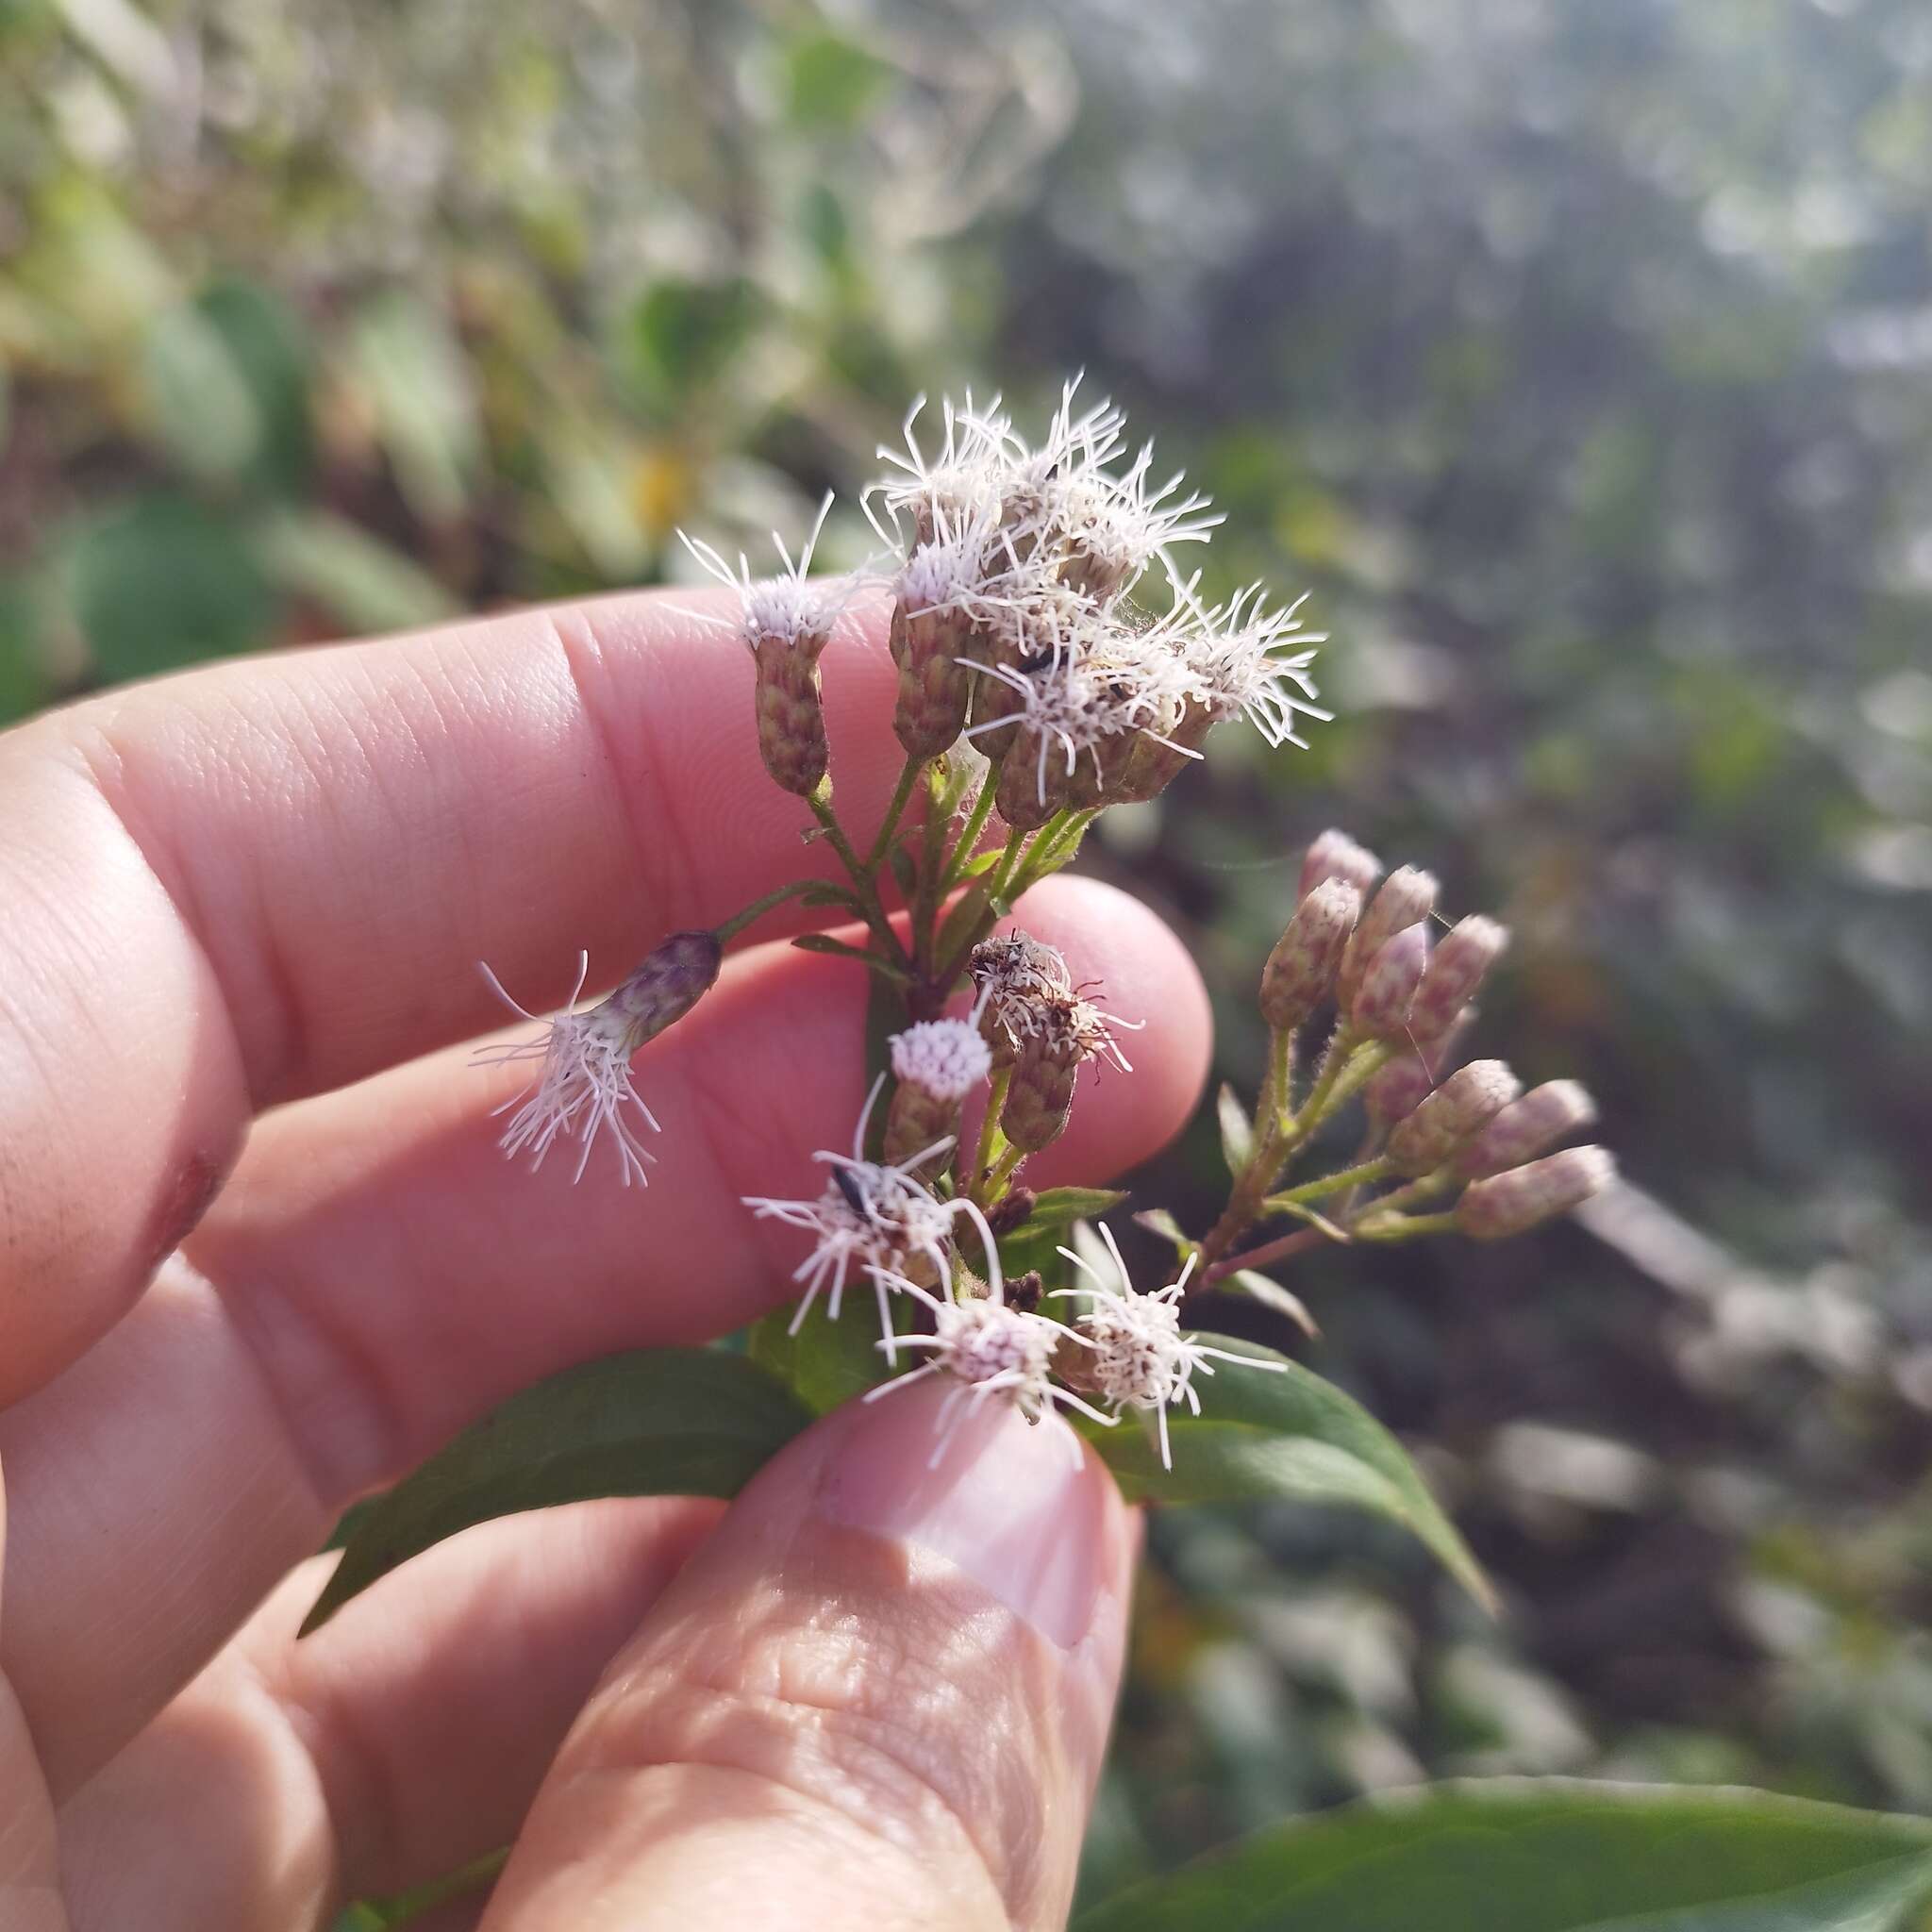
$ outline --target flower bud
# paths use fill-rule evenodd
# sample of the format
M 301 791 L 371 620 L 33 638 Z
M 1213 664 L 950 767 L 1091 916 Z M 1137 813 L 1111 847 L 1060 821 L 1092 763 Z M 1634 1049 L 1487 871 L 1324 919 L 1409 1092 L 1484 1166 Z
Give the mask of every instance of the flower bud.
M 1457 1172 L 1465 1178 L 1492 1174 L 1531 1160 L 1562 1139 L 1594 1123 L 1597 1108 L 1585 1088 L 1572 1079 L 1541 1084 L 1503 1108 L 1463 1149 L 1456 1163 Z
M 1519 1081 L 1505 1063 L 1497 1059 L 1470 1062 L 1424 1097 L 1391 1132 L 1387 1152 L 1399 1172 L 1411 1177 L 1433 1172 L 1522 1091 Z
M 1411 1027 L 1420 1035 L 1442 1031 L 1478 990 L 1490 970 L 1507 945 L 1509 932 L 1500 923 L 1479 914 L 1460 920 L 1439 942 L 1411 1007 Z
M 915 1024 L 891 1041 L 891 1062 L 896 1084 L 887 1117 L 883 1153 L 888 1163 L 905 1166 L 923 1155 L 941 1154 L 958 1131 L 961 1105 L 966 1095 L 990 1076 L 992 1051 L 970 1021 L 946 1019 Z
M 999 1124 L 1008 1142 L 1029 1154 L 1039 1152 L 1059 1137 L 1069 1120 L 1080 1058 L 1065 1036 L 1041 1033 L 1020 1042 Z
M 625 1049 L 630 1054 L 685 1015 L 715 982 L 722 960 L 722 946 L 710 931 L 681 931 L 669 936 L 634 970 L 602 1004 L 600 1010 L 618 1018 L 623 1023 Z
M 1355 887 L 1358 894 L 1365 897 L 1384 869 L 1377 858 L 1347 834 L 1333 827 L 1320 834 L 1307 849 L 1301 870 L 1299 894 L 1304 899 L 1326 879 L 1339 878 Z
M 824 630 L 789 638 L 775 633 L 759 638 L 753 646 L 756 678 L 755 707 L 759 750 L 769 774 L 784 789 L 803 797 L 811 793 L 825 774 L 828 760 L 819 657 L 830 634 Z
M 989 939 L 974 948 L 967 971 L 977 994 L 974 1011 L 980 1032 L 991 1051 L 994 1069 L 1012 1066 L 1022 1041 L 1040 1028 L 1048 1010 L 1074 998 L 1071 974 L 1061 953 L 1020 931 Z
M 966 724 L 974 672 L 960 658 L 969 650 L 971 624 L 963 614 L 950 609 L 908 609 L 903 598 L 894 608 L 890 635 L 891 651 L 899 671 L 893 720 L 894 734 L 909 756 L 920 758 L 934 758 L 953 745 Z
M 1411 1024 L 1408 1045 L 1378 1072 L 1364 1090 L 1364 1103 L 1371 1119 L 1385 1127 L 1408 1116 L 1429 1092 L 1453 1058 L 1457 1041 L 1475 1018 L 1475 1008 L 1466 1006 L 1441 1033 L 1431 1036 L 1421 1033 Z
M 1013 830 L 1037 830 L 1061 808 L 1061 788 L 1069 777 L 1062 749 L 1023 724 L 1000 763 L 995 785 L 994 804 L 1001 819 Z
M 1400 930 L 1371 958 L 1348 1013 L 1353 1028 L 1373 1038 L 1393 1038 L 1404 1034 L 1414 994 L 1426 968 L 1429 947 L 1427 929 L 1418 923 Z
M 1615 1161 L 1606 1149 L 1593 1145 L 1568 1149 L 1474 1182 L 1457 1202 L 1453 1213 L 1457 1230 L 1475 1239 L 1495 1240 L 1512 1237 L 1576 1208 L 1606 1189 L 1615 1176 Z
M 1345 1009 L 1351 1008 L 1368 965 L 1385 944 L 1398 933 L 1427 919 L 1434 908 L 1438 887 L 1432 874 L 1406 865 L 1390 874 L 1369 904 L 1345 952 L 1338 980 L 1338 997 Z
M 1343 953 L 1362 908 L 1358 888 L 1341 877 L 1329 877 L 1317 884 L 1301 901 L 1270 955 L 1260 981 L 1259 1008 L 1272 1028 L 1286 1030 L 1304 1023 L 1332 990 Z
M 1197 760 L 1189 754 L 1199 753 L 1216 720 L 1211 710 L 1190 702 L 1172 729 L 1162 729 L 1158 739 L 1139 732 L 1120 775 L 1108 788 L 1108 803 L 1147 803 L 1158 797 L 1184 768 Z

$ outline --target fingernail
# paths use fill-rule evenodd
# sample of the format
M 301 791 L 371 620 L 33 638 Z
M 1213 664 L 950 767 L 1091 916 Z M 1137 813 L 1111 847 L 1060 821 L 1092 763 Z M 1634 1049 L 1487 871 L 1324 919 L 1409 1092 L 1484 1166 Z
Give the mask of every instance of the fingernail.
M 1123 1509 L 1107 1474 L 1083 1454 L 1076 1464 L 1066 1425 L 1054 1417 L 1030 1425 L 1008 1401 L 989 1400 L 976 1412 L 949 1416 L 943 1439 L 937 1413 L 949 1387 L 937 1379 L 882 1396 L 859 1411 L 822 1472 L 817 1508 L 825 1519 L 942 1556 L 1062 1649 L 1085 1640 L 1116 1579 L 1115 1541 L 1125 1534 Z

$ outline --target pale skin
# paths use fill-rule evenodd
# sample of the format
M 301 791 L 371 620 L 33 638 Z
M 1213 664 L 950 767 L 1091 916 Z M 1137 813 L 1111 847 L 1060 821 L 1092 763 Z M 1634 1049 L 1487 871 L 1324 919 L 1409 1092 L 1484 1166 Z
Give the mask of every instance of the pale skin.
M 668 931 L 709 924 L 824 860 L 757 763 L 745 654 L 642 594 L 203 671 L 86 702 L 0 737 L 0 1458 L 8 1507 L 0 1627 L 0 1922 L 19 1932 L 283 1932 L 327 1924 L 345 1897 L 399 1892 L 514 1843 L 495 1895 L 438 1908 L 432 1931 L 1061 1925 L 1118 1675 L 1136 1528 L 1101 1467 L 992 1407 L 925 1473 L 935 1384 L 833 1416 L 796 1441 L 737 1503 L 619 1499 L 497 1522 L 401 1569 L 299 1645 L 292 1633 L 332 1559 L 312 1556 L 344 1504 L 402 1474 L 508 1391 L 588 1356 L 725 1333 L 781 1299 L 800 1237 L 750 1217 L 740 1196 L 816 1192 L 812 1149 L 847 1146 L 861 1098 L 862 974 L 783 945 L 791 909 L 740 941 L 713 994 L 637 1062 L 661 1134 L 650 1190 L 620 1189 L 608 1149 L 574 1191 L 567 1160 L 534 1175 L 504 1165 L 491 1115 L 518 1075 L 470 1065 L 467 1042 L 503 1023 L 476 960 L 534 1009 L 567 993 L 580 947 L 606 987 Z M 1147 1028 L 1104 1105 L 1080 1107 L 1037 1177 L 1094 1182 L 1153 1153 L 1187 1117 L 1206 1073 L 1207 1005 L 1186 952 L 1153 914 L 1102 885 L 1062 879 L 1028 896 L 1025 923 Z M 864 843 L 896 775 L 889 662 L 874 631 L 834 641 L 824 669 L 839 806 Z

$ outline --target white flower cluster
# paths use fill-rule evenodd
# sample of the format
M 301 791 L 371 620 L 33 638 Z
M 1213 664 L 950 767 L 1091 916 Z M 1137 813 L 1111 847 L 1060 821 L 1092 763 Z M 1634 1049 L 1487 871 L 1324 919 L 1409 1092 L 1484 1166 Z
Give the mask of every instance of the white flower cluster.
M 678 540 L 704 572 L 739 595 L 740 618 L 732 623 L 709 613 L 686 609 L 681 614 L 711 629 L 738 630 L 749 649 L 769 641 L 793 650 L 802 645 L 813 655 L 824 646 L 850 594 L 851 587 L 838 579 L 813 580 L 808 575 L 813 555 L 835 498 L 829 491 L 823 500 L 796 560 L 779 531 L 772 534 L 783 568 L 776 575 L 754 578 L 747 557 L 741 551 L 736 567 L 712 545 L 679 529 Z
M 1151 444 L 1119 472 L 1124 417 L 1105 402 L 1075 414 L 1076 383 L 1068 385 L 1041 444 L 1029 447 L 995 401 L 983 409 L 942 402 L 939 448 L 928 456 L 917 435 L 923 399 L 907 418 L 905 453 L 879 451 L 895 473 L 865 492 L 865 510 L 890 550 L 906 553 L 906 520 L 913 536 L 895 587 L 907 610 L 955 612 L 972 621 L 971 647 L 958 658 L 985 679 L 968 741 L 1020 726 L 1039 801 L 1045 802 L 1051 771 L 1072 782 L 1088 760 L 1094 789 L 1131 795 L 1127 761 L 1142 739 L 1188 759 L 1214 723 L 1245 713 L 1273 743 L 1298 742 L 1296 716 L 1323 717 L 1309 668 L 1321 637 L 1301 632 L 1300 603 L 1273 607 L 1257 583 L 1213 606 L 1197 595 L 1199 575 L 1182 580 L 1170 553 L 1176 543 L 1205 540 L 1218 522 L 1200 494 L 1180 495 L 1180 476 L 1153 486 Z M 1152 618 L 1131 600 L 1136 585 L 1158 559 L 1167 581 L 1168 609 Z
M 1176 1280 L 1156 1292 L 1136 1293 L 1110 1228 L 1099 1226 L 1117 1278 L 1111 1284 L 1071 1248 L 1058 1251 L 1097 1284 L 1056 1291 L 1060 1295 L 1088 1298 L 1090 1305 L 1072 1331 L 1092 1350 L 1082 1365 L 1092 1391 L 1117 1413 L 1128 1407 L 1156 1414 L 1162 1466 L 1173 1467 L 1166 1409 L 1183 1402 L 1198 1416 L 1201 1400 L 1191 1382 L 1195 1373 L 1212 1376 L 1211 1361 L 1220 1360 L 1281 1373 L 1287 1364 L 1208 1346 L 1179 1328 L 1179 1308 L 1197 1257 L 1191 1255 Z
M 916 1023 L 890 1040 L 891 1062 L 894 1078 L 942 1103 L 960 1103 L 990 1076 L 992 1051 L 973 1023 L 956 1018 Z

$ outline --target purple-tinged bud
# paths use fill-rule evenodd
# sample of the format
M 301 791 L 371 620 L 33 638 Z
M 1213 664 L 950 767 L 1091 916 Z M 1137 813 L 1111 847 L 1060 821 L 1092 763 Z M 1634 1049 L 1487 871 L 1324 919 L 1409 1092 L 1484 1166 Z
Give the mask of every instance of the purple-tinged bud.
M 1355 929 L 1362 907 L 1359 889 L 1339 876 L 1323 880 L 1303 898 L 1269 957 L 1260 982 L 1259 1008 L 1272 1028 L 1285 1030 L 1300 1025 L 1332 991 L 1348 939 Z
M 1460 920 L 1439 942 L 1411 1008 L 1411 1025 L 1420 1036 L 1442 1031 L 1476 991 L 1508 943 L 1508 930 L 1496 921 L 1479 914 Z
M 1606 1149 L 1592 1145 L 1569 1149 L 1473 1182 L 1458 1200 L 1453 1213 L 1457 1230 L 1478 1240 L 1495 1240 L 1512 1237 L 1574 1209 L 1607 1188 L 1615 1175 L 1615 1161 Z
M 1592 1124 L 1598 1115 L 1593 1101 L 1581 1084 L 1570 1079 L 1541 1084 L 1501 1110 L 1463 1149 L 1456 1163 L 1457 1173 L 1467 1178 L 1496 1174 L 1532 1159 L 1566 1137 Z
M 1521 1092 L 1521 1084 L 1504 1061 L 1482 1059 L 1458 1070 L 1420 1101 L 1414 1111 L 1399 1122 L 1390 1135 L 1387 1152 L 1399 1173 L 1417 1177 L 1434 1171 Z
M 1299 895 L 1305 898 L 1327 879 L 1338 878 L 1355 887 L 1358 894 L 1365 898 L 1383 870 L 1380 860 L 1347 834 L 1333 827 L 1319 835 L 1306 853 L 1300 874 Z
M 1371 958 L 1348 1012 L 1353 1028 L 1373 1038 L 1396 1038 L 1405 1032 L 1412 1001 L 1428 961 L 1429 942 L 1426 927 L 1416 923 L 1396 933 Z
M 1131 1071 L 1110 1031 L 1108 1018 L 1090 1002 L 1077 996 L 1041 1008 L 1038 1028 L 1019 1041 L 999 1124 L 1010 1144 L 1030 1154 L 1041 1151 L 1063 1133 L 1071 1111 L 1079 1067 L 1087 1060 L 1106 1057 L 1124 1071 Z
M 829 631 L 795 638 L 774 634 L 758 639 L 752 647 L 756 670 L 755 708 L 759 751 L 769 774 L 785 790 L 802 797 L 811 794 L 824 775 L 829 763 L 819 659 Z
M 973 672 L 960 658 L 971 647 L 971 620 L 955 610 L 908 610 L 903 600 L 894 607 L 890 636 L 891 651 L 899 671 L 892 727 L 902 746 L 912 758 L 930 758 L 949 749 L 958 740 L 967 721 Z
M 1434 908 L 1439 885 L 1431 874 L 1411 866 L 1404 866 L 1389 875 L 1368 905 L 1344 955 L 1338 982 L 1338 995 L 1345 1010 L 1351 1008 L 1367 968 L 1384 945 L 1398 933 L 1427 919 Z
M 1372 1078 L 1364 1091 L 1364 1103 L 1371 1119 L 1386 1127 L 1408 1116 L 1432 1090 L 1453 1059 L 1457 1044 L 1476 1017 L 1474 1007 L 1465 1007 L 1441 1033 L 1428 1037 L 1411 1025 L 1409 1038 L 1400 1052 Z
M 712 932 L 700 930 L 675 932 L 660 942 L 603 1003 L 603 1010 L 622 1020 L 626 1052 L 633 1052 L 684 1016 L 715 982 L 722 960 L 722 946 Z

